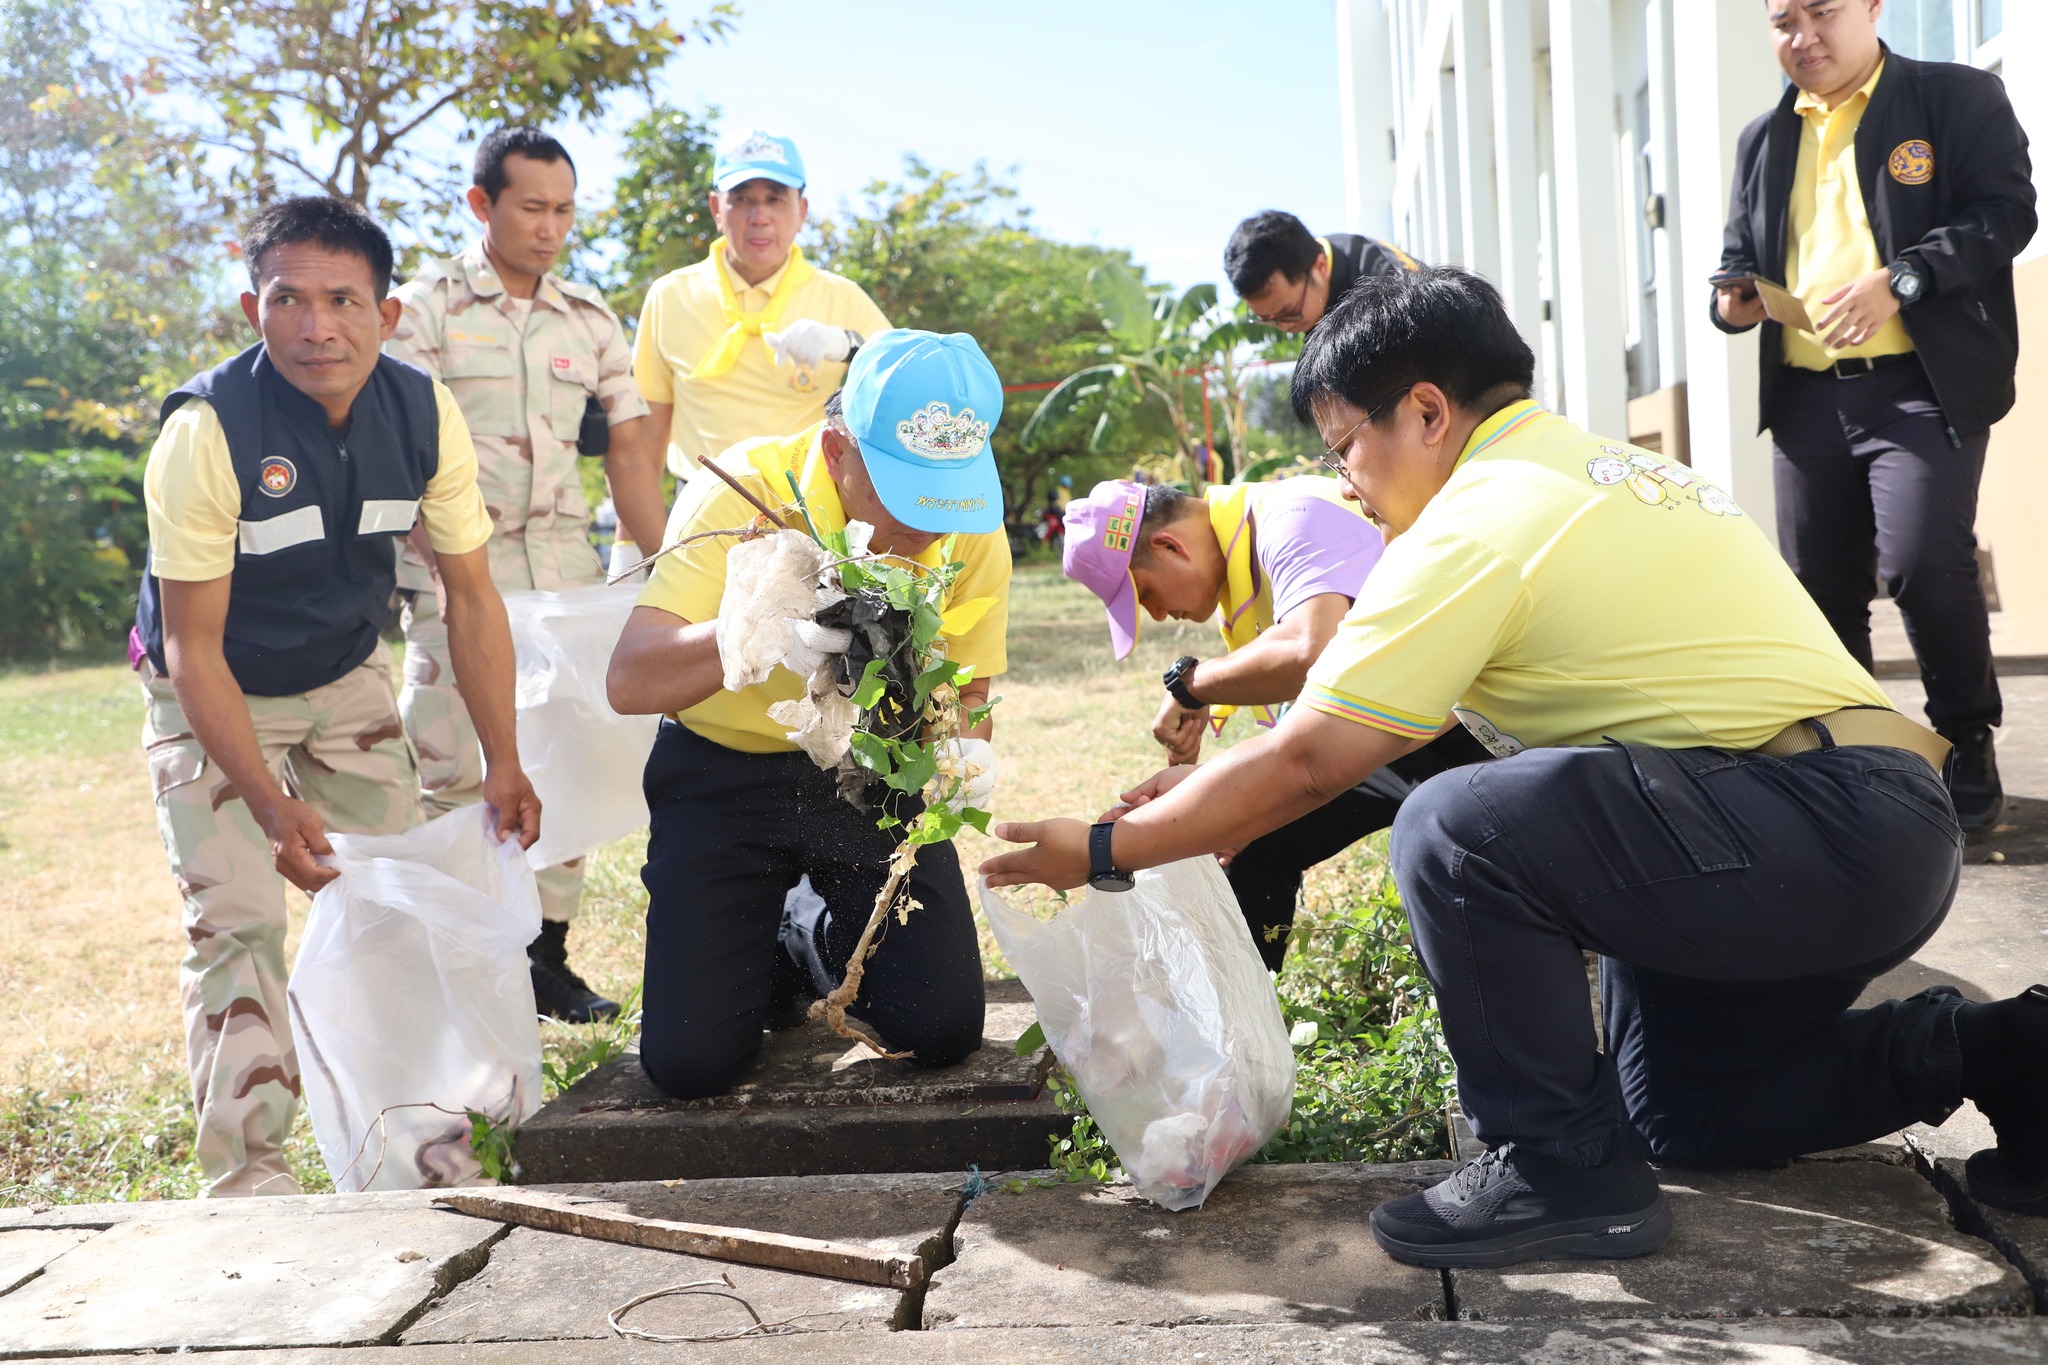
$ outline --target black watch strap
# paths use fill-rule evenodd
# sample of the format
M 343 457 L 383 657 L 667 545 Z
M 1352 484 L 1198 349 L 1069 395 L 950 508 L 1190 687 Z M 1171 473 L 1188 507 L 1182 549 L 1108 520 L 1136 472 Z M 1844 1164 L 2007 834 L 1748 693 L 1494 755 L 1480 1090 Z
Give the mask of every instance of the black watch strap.
M 1112 860 L 1111 843 L 1115 822 L 1101 822 L 1091 826 L 1089 833 L 1089 854 L 1090 868 L 1088 882 L 1093 889 L 1112 892 L 1128 891 L 1134 884 L 1134 876 L 1116 868 Z
M 1193 671 L 1199 660 L 1193 656 L 1183 656 L 1168 669 L 1162 680 L 1166 689 L 1179 705 L 1190 710 L 1200 710 L 1204 705 L 1192 692 L 1187 683 L 1187 676 Z
M 864 344 L 864 336 L 850 329 L 843 329 L 848 340 L 849 347 L 845 361 L 849 364 Z

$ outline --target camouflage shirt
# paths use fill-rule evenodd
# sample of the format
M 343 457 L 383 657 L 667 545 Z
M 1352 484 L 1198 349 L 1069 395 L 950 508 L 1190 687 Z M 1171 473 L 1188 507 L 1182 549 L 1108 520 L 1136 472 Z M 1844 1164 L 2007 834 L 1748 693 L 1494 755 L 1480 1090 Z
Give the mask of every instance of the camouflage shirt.
M 386 352 L 423 369 L 451 390 L 474 437 L 478 459 L 478 480 L 494 529 L 487 551 L 493 578 L 501 588 L 553 590 L 592 582 L 602 573 L 586 530 L 590 511 L 581 492 L 576 443 L 588 397 L 601 401 L 613 426 L 649 413 L 632 376 L 632 351 L 619 322 L 596 289 L 545 275 L 523 320 L 519 301 L 509 295 L 479 241 L 460 256 L 433 261 L 394 293 L 404 310 Z M 409 546 L 398 569 L 400 586 L 416 589 L 432 586 L 424 564 Z

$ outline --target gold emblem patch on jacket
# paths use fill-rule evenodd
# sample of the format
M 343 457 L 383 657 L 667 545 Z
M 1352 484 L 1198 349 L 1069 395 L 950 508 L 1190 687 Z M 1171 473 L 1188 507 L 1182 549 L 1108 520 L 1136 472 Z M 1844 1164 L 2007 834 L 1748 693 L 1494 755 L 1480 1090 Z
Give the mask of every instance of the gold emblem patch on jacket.
M 1928 182 L 1933 175 L 1935 163 L 1934 151 L 1930 143 L 1924 140 L 1912 139 L 1899 144 L 1889 155 L 1888 168 L 1890 175 L 1901 184 L 1920 185 Z

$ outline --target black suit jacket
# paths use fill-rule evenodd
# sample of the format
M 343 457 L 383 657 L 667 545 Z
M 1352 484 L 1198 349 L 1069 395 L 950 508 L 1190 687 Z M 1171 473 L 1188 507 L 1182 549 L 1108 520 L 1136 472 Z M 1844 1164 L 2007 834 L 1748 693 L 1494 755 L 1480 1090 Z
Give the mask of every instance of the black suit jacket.
M 2018 340 L 2012 262 L 2038 225 L 2027 141 L 1998 77 L 1962 64 L 1917 62 L 1888 51 L 1885 66 L 1855 135 L 1855 160 L 1865 208 L 1882 262 L 1907 257 L 1918 266 L 1926 284 L 1924 294 L 1900 313 L 1953 433 L 1975 433 L 2001 418 L 2013 403 Z M 1803 119 L 1793 111 L 1798 89 L 1789 86 L 1778 106 L 1749 125 L 1740 136 L 1721 269 L 1786 279 L 1789 199 L 1797 165 Z M 1771 425 L 1771 401 L 1782 364 L 1782 326 L 1765 322 L 1760 355 L 1760 429 Z M 1710 298 L 1712 320 L 1724 331 L 1747 330 L 1726 325 Z

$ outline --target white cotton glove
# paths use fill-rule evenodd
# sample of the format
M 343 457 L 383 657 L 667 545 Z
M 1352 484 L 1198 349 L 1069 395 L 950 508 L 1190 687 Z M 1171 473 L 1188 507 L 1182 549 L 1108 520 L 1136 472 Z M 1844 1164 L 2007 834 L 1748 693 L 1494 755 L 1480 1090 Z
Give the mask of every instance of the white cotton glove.
M 979 738 L 945 740 L 937 749 L 938 776 L 935 780 L 937 791 L 942 795 L 952 789 L 956 778 L 964 783 L 953 805 L 991 812 L 997 774 L 997 759 L 991 743 Z
M 797 319 L 780 331 L 764 331 L 763 338 L 774 354 L 778 365 L 788 364 L 800 369 L 809 369 L 823 362 L 845 361 L 852 351 L 852 342 L 847 330 L 810 319 Z
M 782 661 L 783 666 L 800 678 L 809 679 L 827 661 L 846 653 L 852 643 L 851 629 L 826 627 L 812 620 L 801 620 L 791 624 L 792 644 Z

